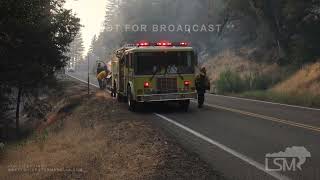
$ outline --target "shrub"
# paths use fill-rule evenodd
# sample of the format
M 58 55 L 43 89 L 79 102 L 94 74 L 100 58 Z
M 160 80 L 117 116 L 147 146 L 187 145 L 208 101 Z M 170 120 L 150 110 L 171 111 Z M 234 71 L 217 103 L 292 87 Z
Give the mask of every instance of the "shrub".
M 265 90 L 271 87 L 275 82 L 271 76 L 269 76 L 262 74 L 255 73 L 255 74 L 246 75 L 243 80 L 244 82 L 245 90 L 249 91 L 256 90 Z
M 218 93 L 222 94 L 229 93 L 240 93 L 246 91 L 265 90 L 269 88 L 277 82 L 277 80 L 275 80 L 270 76 L 262 74 L 257 73 L 251 74 L 246 75 L 242 78 L 239 73 L 233 72 L 230 70 L 226 70 L 220 74 L 218 79 L 216 82 L 216 86 Z
M 231 71 L 232 70 L 226 70 L 220 74 L 218 79 L 216 83 L 218 93 L 224 94 L 227 93 L 238 93 L 243 91 L 244 89 L 244 83 L 239 74 Z

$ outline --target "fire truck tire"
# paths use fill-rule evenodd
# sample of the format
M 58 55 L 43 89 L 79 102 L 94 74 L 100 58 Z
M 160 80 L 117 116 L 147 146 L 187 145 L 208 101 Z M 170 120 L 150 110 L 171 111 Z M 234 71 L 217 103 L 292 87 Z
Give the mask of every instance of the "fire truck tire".
M 123 96 L 119 93 L 117 93 L 117 101 L 119 102 L 123 102 Z
M 127 99 L 128 107 L 129 110 L 134 112 L 136 109 L 136 105 L 137 103 L 133 100 L 130 87 L 128 87 Z
M 183 100 L 185 101 L 181 101 L 180 104 L 181 109 L 186 112 L 189 110 L 190 100 Z

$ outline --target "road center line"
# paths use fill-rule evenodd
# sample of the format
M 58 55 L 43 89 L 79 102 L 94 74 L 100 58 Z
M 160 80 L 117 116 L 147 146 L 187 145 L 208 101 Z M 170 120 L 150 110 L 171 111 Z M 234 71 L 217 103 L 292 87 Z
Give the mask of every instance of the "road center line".
M 319 108 L 303 107 L 305 106 L 292 105 L 280 103 L 266 101 L 260 100 L 252 99 L 237 97 L 221 95 L 213 94 L 208 94 L 210 93 L 206 94 L 210 96 L 222 97 L 232 99 L 242 100 L 247 101 L 263 103 L 268 104 L 284 106 L 296 108 L 310 110 L 316 111 L 320 111 L 320 109 Z
M 259 114 L 248 112 L 236 109 L 225 107 L 222 106 L 205 103 L 206 106 L 218 109 L 220 109 L 237 113 L 253 117 L 260 118 L 266 120 L 271 121 L 288 125 L 301 128 L 318 132 L 320 132 L 320 127 L 313 126 L 305 124 L 299 123 L 298 123 L 291 121 L 281 119 L 273 117 L 271 117 Z M 193 101 L 192 101 L 192 102 L 196 103 Z
M 243 111 L 231 108 L 229 108 L 221 106 L 205 103 L 205 105 L 213 108 L 225 110 L 241 114 L 262 119 L 280 123 L 292 126 L 306 129 L 318 132 L 320 132 L 320 128 L 318 127 L 313 126 L 300 123 L 298 123 L 290 121 L 277 118 L 267 116 L 259 114 Z M 84 83 L 86 83 L 88 82 L 83 80 L 68 74 L 65 74 Z M 90 83 L 90 85 L 97 87 L 98 87 L 97 85 Z M 193 101 L 191 102 L 195 103 L 197 102 Z
M 155 113 L 156 116 L 161 118 L 172 124 L 173 124 L 178 127 L 183 129 L 188 132 L 205 141 L 211 144 L 216 146 L 221 149 L 242 160 L 253 166 L 262 171 L 279 180 L 289 180 L 291 179 L 287 177 L 276 172 L 268 171 L 266 171 L 263 165 L 240 153 L 239 153 L 232 149 L 226 146 L 207 137 L 179 123 L 164 116 L 160 114 Z M 84 83 L 87 83 L 87 81 L 85 81 L 76 77 L 66 74 L 66 75 L 71 77 Z M 90 83 L 90 85 L 97 87 L 99 87 L 97 85 L 93 84 Z
M 215 146 L 242 160 L 253 166 L 262 171 L 277 179 L 282 180 L 287 180 L 291 179 L 287 177 L 276 172 L 268 171 L 266 171 L 264 165 L 263 165 L 244 155 L 216 141 L 215 141 L 200 133 L 195 131 L 194 130 L 179 123 L 175 121 L 160 114 L 156 113 L 155 114 L 155 115 L 164 120 L 182 129 L 199 138 Z

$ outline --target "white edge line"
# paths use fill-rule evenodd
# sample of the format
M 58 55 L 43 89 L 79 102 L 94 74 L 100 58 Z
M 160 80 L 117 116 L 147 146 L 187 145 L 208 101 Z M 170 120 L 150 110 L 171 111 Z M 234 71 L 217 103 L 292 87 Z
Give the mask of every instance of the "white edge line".
M 190 128 L 183 125 L 179 123 L 160 114 L 155 113 L 155 115 L 178 127 L 181 128 L 186 131 L 203 140 L 215 146 L 242 160 L 260 170 L 275 178 L 279 180 L 291 180 L 287 176 L 279 174 L 279 173 L 271 171 L 266 171 L 263 165 L 242 154 L 237 152 L 234 150 L 220 143 L 209 138 L 202 134 L 195 131 Z
M 68 76 L 75 79 L 87 84 L 88 82 L 73 76 L 68 74 L 65 74 Z M 90 85 L 98 88 L 100 87 L 94 84 L 90 83 L 89 82 Z M 107 89 L 105 90 L 109 93 L 111 93 L 111 91 Z
M 289 180 L 291 179 L 287 177 L 276 172 L 266 171 L 263 165 L 253 160 L 248 157 L 237 152 L 226 146 L 207 137 L 181 124 L 162 115 L 155 113 L 155 115 L 175 125 L 176 126 L 181 128 L 188 132 L 205 141 L 211 144 L 216 146 L 221 149 L 246 162 L 251 165 L 264 172 L 277 179 L 282 180 Z M 84 83 L 88 83 L 88 82 L 68 74 L 66 74 L 66 75 L 71 77 Z M 99 87 L 97 85 L 90 83 L 90 85 L 97 87 Z
M 229 96 L 221 95 L 211 94 L 207 93 L 207 95 L 212 96 L 223 97 L 233 99 L 243 100 L 248 101 L 257 102 L 269 104 L 278 105 L 290 107 L 305 109 L 310 110 L 320 111 L 320 109 L 316 108 L 305 107 L 301 106 L 293 105 L 278 103 L 266 101 L 252 99 L 244 98 Z
M 88 83 L 88 82 L 83 80 L 71 75 L 67 74 L 66 75 L 80 81 L 84 83 Z M 91 86 L 98 87 L 97 85 L 90 83 L 89 83 Z
M 199 138 L 211 144 L 216 146 L 221 149 L 246 162 L 251 165 L 264 172 L 277 179 L 282 180 L 289 180 L 291 179 L 287 177 L 276 172 L 268 171 L 266 171 L 263 165 L 253 160 L 246 156 L 239 153 L 224 145 L 205 136 L 181 124 L 162 115 L 155 113 L 155 115 L 175 125 L 176 126 L 181 128 Z M 68 74 L 66 74 L 66 75 L 71 77 L 84 83 L 88 83 L 88 82 Z M 90 85 L 97 87 L 99 87 L 97 85 L 90 83 Z M 232 98 L 234 97 L 229 97 Z

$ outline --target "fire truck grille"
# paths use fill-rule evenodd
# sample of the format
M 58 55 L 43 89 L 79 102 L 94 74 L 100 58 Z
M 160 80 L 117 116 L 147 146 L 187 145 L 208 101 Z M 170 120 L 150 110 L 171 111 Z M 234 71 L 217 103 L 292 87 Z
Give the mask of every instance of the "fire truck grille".
M 177 78 L 157 78 L 157 87 L 158 93 L 174 93 L 178 92 L 177 83 Z

